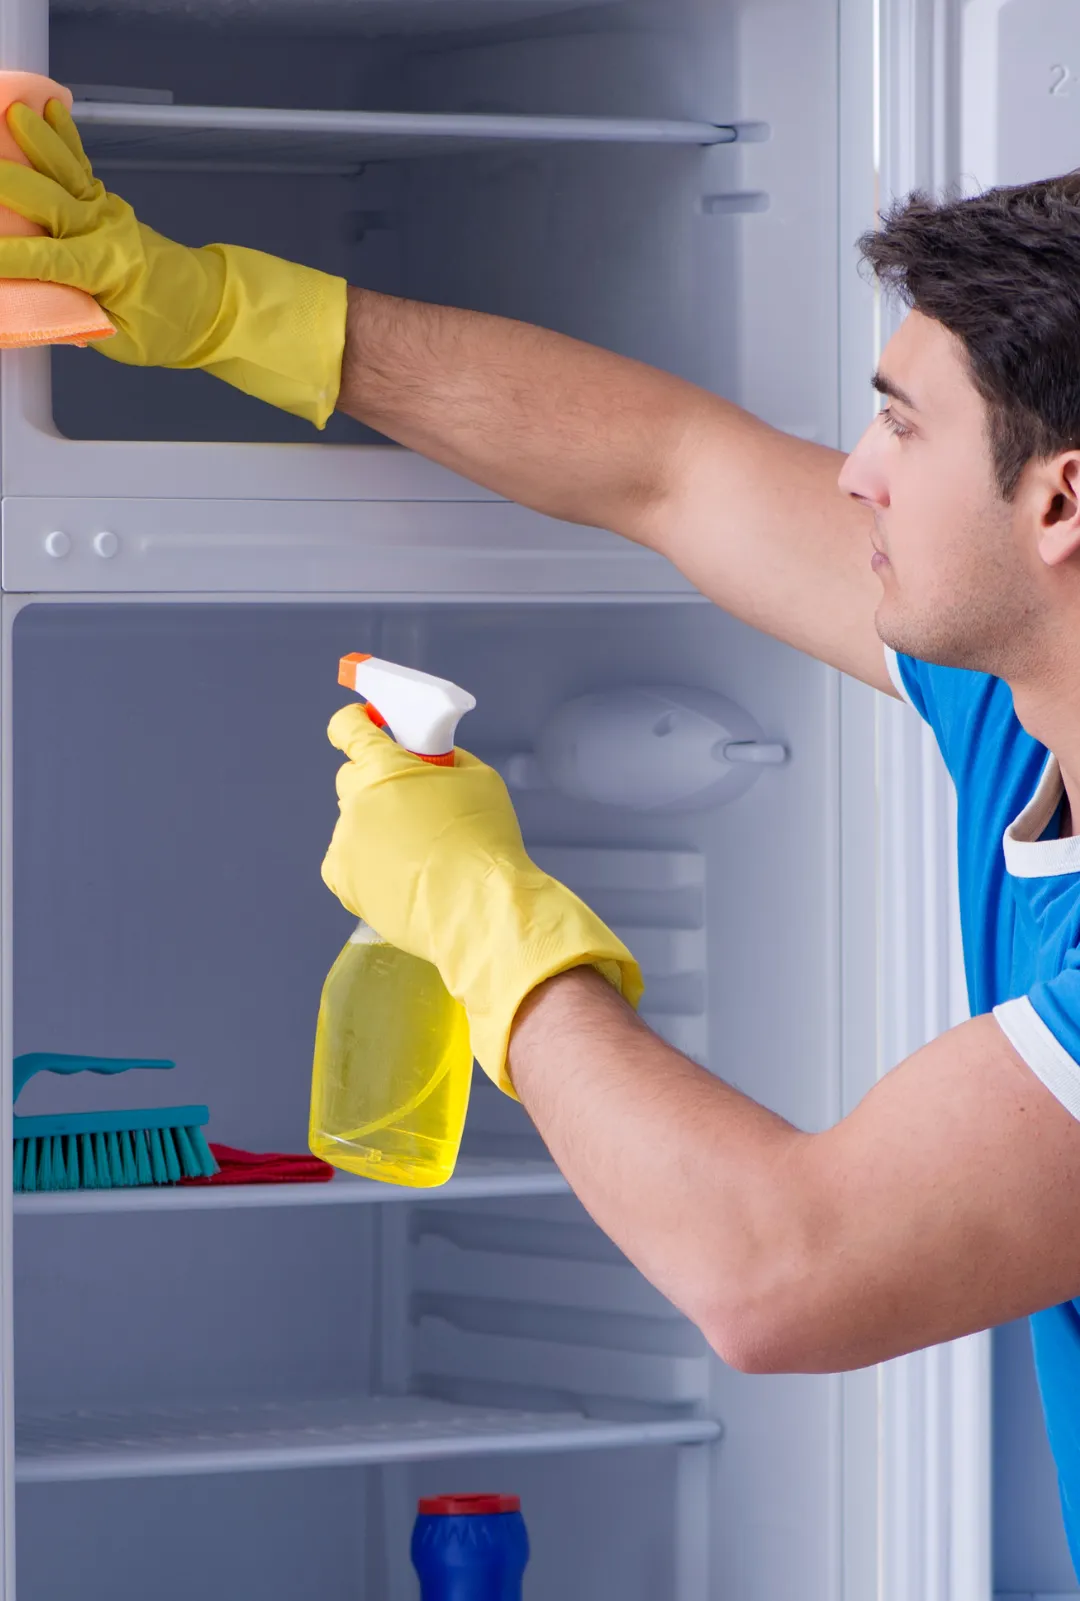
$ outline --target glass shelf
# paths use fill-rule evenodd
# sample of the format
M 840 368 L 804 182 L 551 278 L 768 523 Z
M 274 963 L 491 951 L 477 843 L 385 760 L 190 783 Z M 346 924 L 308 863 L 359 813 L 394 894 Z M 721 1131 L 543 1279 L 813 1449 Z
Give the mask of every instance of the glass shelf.
M 209 1405 L 82 1410 L 22 1418 L 16 1424 L 16 1477 L 19 1483 L 67 1482 L 397 1463 L 477 1455 L 511 1455 L 710 1443 L 720 1437 L 720 1424 L 696 1416 L 612 1422 L 571 1413 L 537 1413 L 462 1406 L 421 1397 L 351 1397 Z
M 327 1183 L 178 1186 L 15 1194 L 13 1207 L 17 1216 L 42 1217 L 92 1213 L 163 1212 L 321 1206 L 347 1204 L 381 1204 L 560 1195 L 569 1193 L 567 1182 L 552 1162 L 541 1160 L 526 1161 L 489 1158 L 462 1158 L 452 1179 L 439 1188 L 424 1190 L 381 1184 L 340 1173 Z

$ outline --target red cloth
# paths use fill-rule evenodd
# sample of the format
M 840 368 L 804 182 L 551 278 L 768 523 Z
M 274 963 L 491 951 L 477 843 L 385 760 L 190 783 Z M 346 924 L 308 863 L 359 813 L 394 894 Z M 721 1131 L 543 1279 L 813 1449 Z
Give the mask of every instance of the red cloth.
M 210 1149 L 219 1165 L 219 1172 L 212 1177 L 184 1179 L 180 1183 L 200 1185 L 325 1182 L 333 1178 L 334 1168 L 310 1154 L 254 1153 L 210 1142 Z

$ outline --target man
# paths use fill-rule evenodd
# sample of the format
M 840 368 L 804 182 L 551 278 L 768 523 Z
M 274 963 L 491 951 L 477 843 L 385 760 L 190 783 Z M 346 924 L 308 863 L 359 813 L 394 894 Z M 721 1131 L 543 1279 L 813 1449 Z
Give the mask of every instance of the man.
M 333 405 L 501 493 L 558 516 L 606 527 L 664 553 L 726 610 L 888 693 L 904 693 L 933 728 L 958 786 L 962 907 L 972 1018 L 901 1063 L 834 1129 L 808 1136 L 663 1045 L 631 1011 L 641 983 L 632 957 L 589 910 L 527 861 L 508 796 L 494 772 L 467 756 L 453 769 L 428 768 L 397 748 L 353 706 L 333 719 L 330 736 L 349 758 L 338 777 L 342 812 L 323 871 L 333 890 L 391 941 L 433 961 L 467 1009 L 480 1065 L 522 1100 L 584 1204 L 639 1268 L 699 1325 L 724 1360 L 752 1372 L 848 1369 L 1029 1313 L 1074 1558 L 1080 1549 L 1080 1265 L 1080 835 L 1080 357 L 1080 177 L 938 206 L 915 197 L 863 244 L 870 265 L 914 307 L 885 353 L 875 383 L 888 402 L 846 463 L 830 451 L 784 437 L 730 405 L 665 375 L 534 328 L 346 289 L 339 281 L 228 246 L 193 252 L 151 234 L 93 179 L 70 120 L 54 102 L 43 121 L 16 107 L 10 124 L 36 170 L 0 165 L 0 198 L 56 237 L 0 241 L 0 277 L 56 278 L 95 293 L 119 329 L 101 351 L 125 361 L 201 367 L 322 424 Z

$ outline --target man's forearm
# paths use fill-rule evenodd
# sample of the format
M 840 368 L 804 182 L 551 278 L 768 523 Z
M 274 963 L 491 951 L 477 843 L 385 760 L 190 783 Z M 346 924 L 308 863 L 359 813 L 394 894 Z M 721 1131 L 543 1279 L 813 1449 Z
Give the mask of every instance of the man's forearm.
M 775 1355 L 766 1348 L 783 1316 L 778 1299 L 801 1300 L 799 1287 L 814 1250 L 812 1209 L 806 1206 L 799 1161 L 811 1138 L 687 1060 L 648 1031 L 599 975 L 585 967 L 559 976 L 536 990 L 521 1009 L 511 1042 L 510 1069 L 516 1089 L 556 1160 L 591 1215 L 651 1281 L 700 1326 L 727 1361 L 748 1368 L 771 1364 Z
M 539 987 L 522 1007 L 511 1039 L 510 1066 L 515 1086 L 563 1171 L 589 1211 L 647 1277 L 696 1322 L 726 1361 L 753 1371 L 832 1371 L 859 1367 L 1001 1323 L 1075 1297 L 1080 1280 L 1080 1246 L 1073 1223 L 1080 1148 L 1075 1117 L 1035 1078 L 990 1015 L 971 1019 L 923 1047 L 881 1079 L 845 1118 L 822 1133 L 804 1134 L 665 1046 L 639 1022 L 597 973 L 577 968 Z
M 684 444 L 701 415 L 726 405 L 706 392 L 655 369 L 546 330 L 500 318 L 351 289 L 339 409 L 401 443 L 504 496 L 555 517 L 611 529 L 646 544 L 654 544 L 655 509 L 669 491 Z

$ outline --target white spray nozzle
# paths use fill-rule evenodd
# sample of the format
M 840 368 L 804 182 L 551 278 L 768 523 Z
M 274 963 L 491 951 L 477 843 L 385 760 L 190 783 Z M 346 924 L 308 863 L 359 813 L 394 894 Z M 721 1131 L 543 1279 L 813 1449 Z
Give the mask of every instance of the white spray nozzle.
M 450 681 L 368 655 L 354 654 L 341 658 L 338 682 L 363 696 L 380 720 L 386 723 L 397 742 L 410 751 L 429 760 L 452 758 L 458 721 L 476 706 L 475 698 Z

